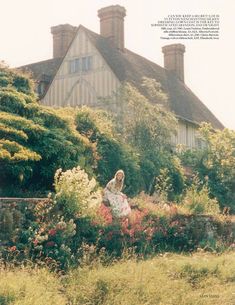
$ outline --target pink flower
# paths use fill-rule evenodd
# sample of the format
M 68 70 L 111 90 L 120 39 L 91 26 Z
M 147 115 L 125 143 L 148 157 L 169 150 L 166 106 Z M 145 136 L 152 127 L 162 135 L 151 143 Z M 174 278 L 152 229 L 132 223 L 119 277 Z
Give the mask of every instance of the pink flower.
M 99 215 L 103 218 L 106 224 L 107 225 L 111 224 L 113 220 L 111 210 L 108 206 L 107 208 L 104 204 L 101 204 L 98 211 Z
M 38 244 L 38 240 L 36 238 L 33 242 L 34 246 L 37 246 Z
M 151 239 L 155 230 L 154 229 L 154 228 L 149 227 L 144 230 L 144 231 L 146 234 L 146 239 L 149 240 Z
M 9 248 L 9 251 L 13 252 L 17 250 L 16 246 L 13 246 Z
M 173 227 L 178 225 L 180 223 L 178 222 L 180 221 L 176 220 L 170 223 L 170 227 Z
M 135 230 L 133 228 L 129 230 L 129 235 L 130 237 L 134 237 L 135 233 Z
M 92 220 L 91 223 L 94 227 L 95 226 L 99 224 L 100 223 L 96 220 Z

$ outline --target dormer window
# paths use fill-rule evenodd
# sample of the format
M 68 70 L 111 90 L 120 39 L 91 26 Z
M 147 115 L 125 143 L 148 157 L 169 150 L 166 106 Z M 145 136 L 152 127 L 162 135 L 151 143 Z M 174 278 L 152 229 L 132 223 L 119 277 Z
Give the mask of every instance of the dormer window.
M 92 68 L 92 57 L 90 56 L 85 56 L 87 57 L 82 57 L 74 59 L 69 61 L 69 73 L 71 74 L 81 72 L 86 72 L 91 70 Z

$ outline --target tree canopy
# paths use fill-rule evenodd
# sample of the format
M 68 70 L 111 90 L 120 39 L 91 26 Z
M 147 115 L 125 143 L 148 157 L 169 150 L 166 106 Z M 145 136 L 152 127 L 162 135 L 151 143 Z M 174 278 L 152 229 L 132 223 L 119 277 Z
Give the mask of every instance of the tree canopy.
M 57 110 L 38 104 L 34 91 L 33 82 L 26 76 L 17 71 L 11 70 L 5 67 L 0 67 L 0 164 L 2 176 L 1 180 L 2 184 L 12 186 L 12 190 L 23 187 L 37 186 L 40 189 L 50 189 L 52 185 L 55 171 L 60 167 L 64 169 L 79 165 L 84 166 L 89 173 L 91 171 L 95 161 L 93 157 L 92 145 L 74 129 L 72 129 L 67 119 L 62 115 L 57 113 Z

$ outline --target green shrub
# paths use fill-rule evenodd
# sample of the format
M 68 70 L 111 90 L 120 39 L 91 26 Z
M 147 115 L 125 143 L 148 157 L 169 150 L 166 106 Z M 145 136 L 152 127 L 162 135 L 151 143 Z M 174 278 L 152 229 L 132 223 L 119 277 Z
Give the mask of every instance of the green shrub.
M 142 187 L 142 180 L 140 174 L 140 169 L 138 156 L 131 147 L 119 140 L 113 129 L 114 127 L 108 115 L 105 111 L 95 111 L 83 106 L 83 108 L 77 112 L 76 119 L 77 129 L 81 134 L 86 136 L 91 142 L 95 143 L 97 155 L 97 166 L 95 170 L 98 182 L 104 187 L 110 179 L 113 178 L 115 172 L 119 169 L 123 169 L 126 175 L 124 192 L 132 196 L 138 193 Z
M 207 123 L 203 123 L 200 127 L 198 136 L 202 140 L 203 148 L 192 151 L 184 151 L 180 153 L 180 157 L 185 165 L 192 167 L 194 172 L 197 172 L 201 181 L 208 184 L 210 197 L 218 199 L 221 209 L 226 208 L 231 210 L 231 213 L 235 212 L 235 139 L 235 132 L 226 128 L 222 130 L 214 130 L 211 125 Z
M 209 195 L 209 190 L 207 184 L 201 186 L 200 187 L 198 178 L 195 178 L 193 183 L 192 184 L 186 191 L 186 193 L 182 201 L 181 206 L 187 210 L 188 212 L 198 214 L 217 214 L 221 211 L 220 210 L 218 202 L 215 198 L 211 199 Z
M 38 191 L 40 189 L 43 194 L 52 189 L 53 180 L 55 172 L 58 168 L 67 169 L 79 165 L 86 169 L 91 174 L 96 164 L 94 148 L 88 139 L 80 135 L 75 129 L 74 117 L 71 113 L 69 118 L 61 111 L 39 105 L 33 92 L 33 85 L 30 79 L 19 72 L 8 69 L 4 67 L 0 67 L 0 77 L 5 78 L 5 85 L 0 87 L 0 135 L 1 139 L 0 148 L 0 167 L 3 186 L 0 191 L 2 196 L 12 196 L 11 188 L 14 194 L 23 192 L 28 191 Z

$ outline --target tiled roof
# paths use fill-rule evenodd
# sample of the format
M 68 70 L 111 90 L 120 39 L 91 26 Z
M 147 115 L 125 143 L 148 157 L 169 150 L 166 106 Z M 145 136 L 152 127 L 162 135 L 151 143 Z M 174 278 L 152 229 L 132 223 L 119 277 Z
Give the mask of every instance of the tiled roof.
M 51 59 L 34 63 L 26 65 L 17 68 L 24 71 L 28 71 L 32 73 L 33 78 L 36 80 L 44 80 L 48 82 L 50 82 L 54 77 L 63 59 L 64 58 L 53 58 L 55 59 Z
M 216 128 L 220 129 L 224 127 L 221 123 L 193 92 L 181 81 L 178 78 L 173 72 L 167 70 L 153 62 L 127 49 L 122 52 L 115 48 L 108 39 L 101 36 L 83 27 L 82 27 L 86 32 L 91 40 L 117 77 L 121 82 L 126 81 L 130 82 L 142 92 L 143 92 L 143 88 L 141 85 L 143 76 L 155 79 L 160 83 L 164 92 L 168 95 L 170 108 L 175 114 L 177 116 L 188 121 L 195 123 L 200 123 L 204 121 L 209 122 Z

